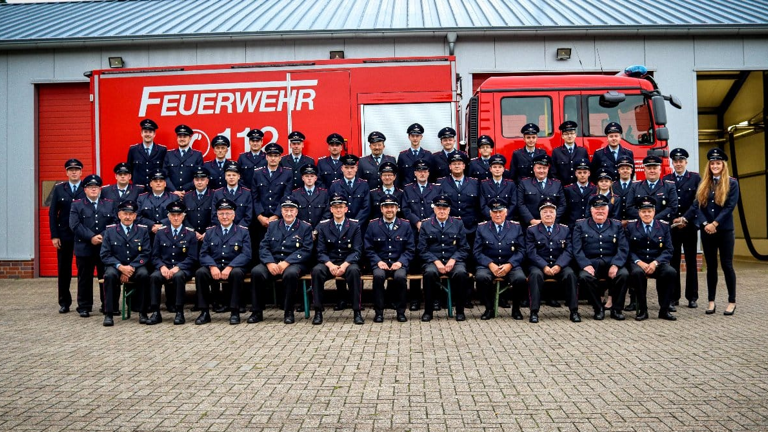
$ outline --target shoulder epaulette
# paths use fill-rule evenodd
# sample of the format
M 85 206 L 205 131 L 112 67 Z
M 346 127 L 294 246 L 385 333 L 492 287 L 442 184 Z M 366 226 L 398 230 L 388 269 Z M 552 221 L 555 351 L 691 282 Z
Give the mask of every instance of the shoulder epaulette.
M 403 150 L 399 153 L 404 153 L 408 151 L 412 151 L 410 148 L 408 149 Z
M 521 177 L 521 181 L 524 180 L 530 179 L 532 177 Z
M 61 182 L 58 182 L 55 184 L 56 186 L 62 184 L 66 182 L 62 181 L 59 181 Z
M 239 227 L 243 229 L 248 230 L 248 227 L 241 225 L 238 224 L 238 228 Z
M 614 222 L 618 224 L 621 224 L 621 221 L 616 219 L 611 218 L 607 218 L 612 222 Z
M 432 218 L 427 218 L 420 220 L 420 222 L 425 222 L 430 220 Z
M 323 191 L 327 191 L 327 189 L 326 188 L 318 187 L 316 185 L 316 189 Z
M 432 184 L 435 186 L 440 186 L 441 184 L 442 183 L 438 183 L 436 182 Z
M 445 179 L 446 179 L 446 177 L 442 177 L 436 180 L 441 181 Z
M 267 168 L 266 166 L 262 166 L 260 167 L 254 167 L 254 171 L 259 171 L 266 170 Z
M 194 229 L 189 227 L 185 227 L 186 229 L 186 230 L 194 232 L 195 231 Z
M 80 199 L 73 200 L 73 203 L 80 202 L 84 201 L 83 200 L 82 198 Z
M 326 220 L 322 220 L 318 223 L 321 224 L 329 223 L 331 219 L 324 219 Z
M 513 224 L 520 225 L 520 222 L 512 220 L 510 221 L 509 222 Z
M 348 218 L 348 220 L 355 222 L 359 222 L 359 220 L 357 219 Z
M 480 222 L 478 225 L 478 226 L 485 225 L 489 222 L 487 221 L 482 221 L 484 222 Z
M 292 171 L 293 168 L 288 166 L 282 166 L 282 168 L 287 170 Z
M 626 221 L 629 223 L 633 223 L 637 222 L 638 219 L 631 219 Z
M 102 189 L 110 187 L 112 185 L 104 185 L 101 187 Z
M 140 194 L 139 193 L 139 197 L 146 195 L 150 194 L 148 193 L 150 192 L 144 192 Z
M 475 158 L 471 158 L 470 161 L 474 161 L 479 159 L 479 157 L 473 157 Z
M 301 221 L 299 222 L 307 226 L 311 227 L 311 224 L 308 222 L 302 220 L 298 220 Z
M 159 146 L 157 147 L 167 148 L 166 146 L 161 144 L 155 143 L 152 144 Z
M 116 224 L 109 224 L 111 225 L 107 225 L 106 228 L 116 227 L 118 225 Z
M 242 186 L 241 185 L 241 190 L 242 188 L 245 192 L 246 191 L 250 192 L 251 190 L 249 188 Z
M 576 222 L 579 222 L 587 220 L 586 218 L 579 218 L 581 219 L 577 219 Z
M 493 180 L 491 179 L 485 179 L 480 182 L 483 183 L 488 182 Z
M 328 156 L 320 156 L 322 157 L 318 158 L 318 161 L 324 159 L 328 158 Z
M 634 180 L 633 179 L 632 184 L 636 184 L 641 183 L 644 181 L 638 180 Z
M 143 143 L 136 143 L 132 145 L 129 147 L 134 147 L 139 145 Z
M 566 228 L 570 228 L 569 226 L 565 224 L 560 223 L 557 225 L 559 225 Z
M 404 218 L 396 218 L 405 223 L 409 223 L 411 222 Z
M 100 198 L 104 201 L 109 202 L 113 202 L 115 201 L 109 198 Z
M 332 184 L 338 182 L 342 181 L 340 180 L 342 179 L 336 179 L 332 181 Z
M 571 183 L 573 184 L 566 185 L 565 188 L 570 188 L 575 187 L 576 183 Z
M 561 180 L 557 178 L 548 178 L 548 180 L 556 181 L 557 182 L 561 182 Z
M 670 184 L 674 184 L 676 182 L 669 180 L 662 180 L 665 182 Z
M 212 226 L 211 226 L 207 228 L 206 227 L 206 231 L 213 229 L 217 227 L 216 225 Z
M 143 224 L 137 224 L 139 223 L 135 224 L 140 227 L 147 228 L 148 228 L 148 226 Z
M 364 182 L 367 184 L 367 180 L 362 178 L 359 178 L 356 180 Z

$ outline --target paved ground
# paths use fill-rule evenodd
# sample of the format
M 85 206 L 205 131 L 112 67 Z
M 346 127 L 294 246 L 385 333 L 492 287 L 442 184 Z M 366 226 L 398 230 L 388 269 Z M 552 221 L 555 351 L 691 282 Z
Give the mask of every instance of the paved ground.
M 58 315 L 54 280 L 0 281 L 0 430 L 189 431 L 252 430 L 324 430 L 405 431 L 484 430 L 643 431 L 768 430 L 768 309 L 767 264 L 740 261 L 737 268 L 739 283 L 737 314 L 724 317 L 725 289 L 718 293 L 718 314 L 706 317 L 703 309 L 680 308 L 677 323 L 656 320 L 654 307 L 649 321 L 569 322 L 566 309 L 543 308 L 539 325 L 514 321 L 508 316 L 487 322 L 479 320 L 481 308 L 470 309 L 466 323 L 446 319 L 444 310 L 432 323 L 422 324 L 414 311 L 408 323 L 398 324 L 390 314 L 385 324 L 373 325 L 370 307 L 363 327 L 351 324 L 351 311 L 327 313 L 326 324 L 317 327 L 302 319 L 292 326 L 282 325 L 280 311 L 269 309 L 265 324 L 229 326 L 226 315 L 218 314 L 210 326 L 173 326 L 168 320 L 157 327 L 140 326 L 135 317 L 112 328 L 101 327 L 101 316 L 82 319 L 74 313 Z M 701 295 L 706 300 L 703 273 Z

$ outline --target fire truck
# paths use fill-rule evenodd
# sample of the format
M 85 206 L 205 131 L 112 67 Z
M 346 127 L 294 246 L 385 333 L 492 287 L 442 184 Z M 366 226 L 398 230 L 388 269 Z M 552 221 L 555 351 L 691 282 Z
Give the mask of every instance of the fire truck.
M 358 155 L 368 154 L 367 135 L 376 129 L 387 136 L 386 153 L 396 155 L 410 145 L 405 131 L 410 123 L 419 122 L 425 127 L 424 148 L 433 151 L 441 150 L 436 131 L 448 125 L 459 129 L 461 89 L 454 56 L 320 60 L 284 63 L 256 63 L 106 70 L 97 70 L 90 73 L 93 104 L 94 144 L 98 172 L 109 172 L 116 163 L 124 161 L 129 146 L 139 140 L 139 120 L 149 117 L 159 124 L 156 142 L 175 148 L 174 126 L 184 123 L 194 129 L 192 147 L 202 151 L 206 160 L 214 158 L 210 143 L 215 135 L 226 135 L 232 143 L 228 157 L 233 158 L 249 149 L 246 132 L 258 127 L 266 133 L 265 142 L 278 142 L 288 151 L 286 136 L 293 130 L 302 131 L 307 138 L 304 153 L 316 159 L 327 153 L 326 136 L 335 132 L 347 138 L 346 151 Z M 497 152 L 507 156 L 524 145 L 520 130 L 522 125 L 533 121 L 541 127 L 539 145 L 549 151 L 562 143 L 558 127 L 564 120 L 575 120 L 579 125 L 577 143 L 587 148 L 590 155 L 608 143 L 602 131 L 608 122 L 617 121 L 624 126 L 623 145 L 634 151 L 639 179 L 643 178 L 641 161 L 648 153 L 667 158 L 666 101 L 679 108 L 681 104 L 675 97 L 663 95 L 643 66 L 628 67 L 617 76 L 593 75 L 546 75 L 491 77 L 482 83 L 467 104 L 462 145 L 474 157 L 477 137 L 484 134 L 494 138 Z

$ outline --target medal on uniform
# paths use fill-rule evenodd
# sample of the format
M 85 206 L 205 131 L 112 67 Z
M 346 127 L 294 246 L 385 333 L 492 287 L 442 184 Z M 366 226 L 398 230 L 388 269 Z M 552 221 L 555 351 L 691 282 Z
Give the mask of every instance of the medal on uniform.
M 239 247 L 237 244 L 235 244 L 234 249 L 236 251 L 238 251 Z
M 515 248 L 513 244 L 511 247 L 511 251 L 514 252 L 515 250 Z
M 186 253 L 186 247 L 183 247 L 182 250 L 183 253 Z
M 353 248 L 352 247 L 351 243 L 349 243 L 348 246 L 349 249 Z
M 615 236 L 613 239 L 613 243 L 617 243 L 617 240 Z
M 662 205 L 666 205 L 666 201 L 664 200 L 662 200 Z
M 141 249 L 141 245 L 138 246 L 138 250 L 140 253 Z
M 454 240 L 453 243 L 453 245 L 456 245 L 456 240 Z

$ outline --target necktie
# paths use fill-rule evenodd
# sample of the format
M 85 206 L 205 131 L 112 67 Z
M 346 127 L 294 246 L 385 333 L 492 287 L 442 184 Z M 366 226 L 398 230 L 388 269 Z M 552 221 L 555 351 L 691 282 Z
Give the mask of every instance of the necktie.
M 218 161 L 218 163 L 219 169 L 223 169 L 223 161 Z
M 122 189 L 118 189 L 120 196 L 121 197 L 125 196 L 126 190 Z
M 271 179 L 273 175 L 273 171 L 269 170 L 269 176 Z
M 225 228 L 221 231 L 223 232 L 223 236 L 226 236 L 228 234 L 228 230 L 229 229 Z
M 417 157 L 418 155 L 418 150 L 413 150 L 412 152 L 414 157 Z
M 655 184 L 657 183 L 653 182 L 650 182 L 649 185 L 650 190 L 653 190 L 655 188 Z
M 77 191 L 77 185 L 72 185 L 72 192 L 74 195 Z
M 678 176 L 680 175 L 676 176 L 676 180 L 678 183 L 681 182 L 682 178 L 682 176 Z
M 231 195 L 235 195 L 235 189 L 229 189 L 229 191 Z
M 299 158 L 294 158 L 294 164 L 298 164 L 299 162 Z
M 391 231 L 392 231 L 393 227 L 393 223 L 387 223 L 388 230 Z
M 180 150 L 180 157 L 183 158 L 185 154 L 185 151 L 184 150 Z
M 461 189 L 462 185 L 462 181 L 458 180 L 457 179 L 456 184 L 458 189 Z
M 127 227 L 126 228 L 126 234 L 129 235 L 130 235 L 131 231 L 131 228 L 133 227 L 129 226 Z
M 336 224 L 337 229 L 340 233 L 341 232 L 342 226 L 341 224 Z
M 308 197 L 309 195 L 311 198 L 313 191 L 314 190 L 307 190 Z
M 645 232 L 647 236 L 650 236 L 651 232 L 651 227 L 648 225 L 646 225 L 645 228 Z
M 94 213 L 95 212 L 97 211 L 97 207 L 98 203 L 96 202 L 92 202 L 93 206 Z
M 391 189 L 385 189 L 385 194 L 392 194 L 392 193 Z
M 496 227 L 497 230 L 497 234 L 500 234 L 501 232 L 501 227 L 502 226 L 498 225 Z
M 375 160 L 375 164 L 378 165 L 380 164 L 380 159 L 379 157 L 375 157 L 374 160 Z
M 348 187 L 351 189 L 353 187 L 353 183 L 351 180 L 346 183 L 348 183 Z
M 548 236 L 551 235 L 552 231 L 552 227 L 551 226 L 547 226 L 547 234 Z
M 486 167 L 490 166 L 489 165 L 489 161 L 487 159 L 483 159 L 483 162 Z
M 580 192 L 583 196 L 584 191 L 584 187 L 583 186 L 579 186 Z
M 602 224 L 597 224 L 598 231 L 599 230 L 603 229 L 602 228 Z
M 500 189 L 501 183 L 499 182 L 495 182 L 496 188 L 497 190 Z
M 538 182 L 540 183 L 540 187 L 542 191 L 543 190 L 545 189 L 545 182 L 543 181 Z
M 625 192 L 627 189 L 628 185 L 629 184 L 625 182 L 623 183 L 622 184 L 622 188 Z
M 286 231 L 290 231 L 291 227 L 291 225 L 286 225 Z
M 336 166 L 338 161 L 337 159 L 333 159 L 332 157 L 331 161 L 332 160 L 334 166 Z
M 569 147 L 568 150 L 570 155 L 574 154 L 573 153 L 573 147 Z
M 612 151 L 614 160 L 617 160 L 617 151 Z
M 422 185 L 420 185 L 420 192 L 423 196 L 424 188 L 426 188 Z
M 443 222 L 440 223 L 441 230 L 445 228 L 445 223 Z
M 146 154 L 149 156 L 151 152 L 151 148 L 146 148 Z
M 176 227 L 173 231 L 173 235 L 174 239 L 176 239 L 178 235 L 178 230 Z
M 204 195 L 202 194 L 197 194 L 197 197 L 198 201 L 202 200 Z

